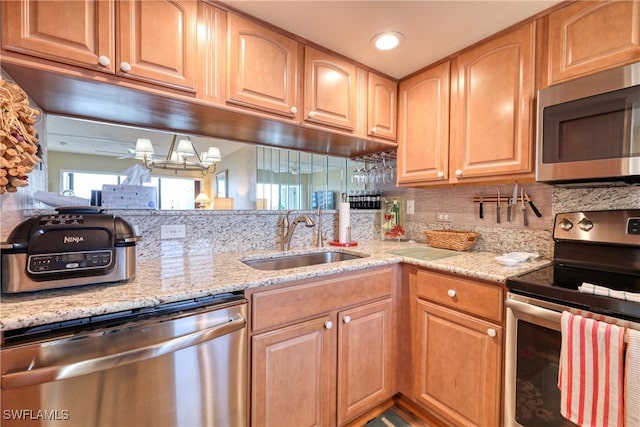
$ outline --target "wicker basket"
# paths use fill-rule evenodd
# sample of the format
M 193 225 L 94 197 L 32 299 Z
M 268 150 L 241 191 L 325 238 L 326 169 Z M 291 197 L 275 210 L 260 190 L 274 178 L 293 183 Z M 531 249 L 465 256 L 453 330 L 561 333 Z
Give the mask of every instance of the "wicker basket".
M 426 230 L 425 233 L 429 246 L 438 248 L 460 251 L 470 250 L 479 236 L 479 233 L 473 232 L 439 230 L 438 230 Z

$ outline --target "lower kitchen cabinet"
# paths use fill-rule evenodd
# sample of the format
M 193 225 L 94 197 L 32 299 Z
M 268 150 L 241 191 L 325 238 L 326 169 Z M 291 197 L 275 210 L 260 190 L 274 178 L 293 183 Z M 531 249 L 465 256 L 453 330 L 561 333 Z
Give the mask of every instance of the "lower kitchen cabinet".
M 321 426 L 342 425 L 393 396 L 393 357 L 395 334 L 395 317 L 393 308 L 394 268 L 384 268 L 353 274 L 341 275 L 328 279 L 250 293 L 252 307 L 251 370 L 251 426 Z
M 392 365 L 394 361 L 391 356 L 393 349 L 392 343 L 395 331 L 392 327 L 392 303 L 390 298 L 380 301 L 363 305 L 338 313 L 338 404 L 337 408 L 338 426 L 380 403 L 392 395 Z
M 332 417 L 332 408 L 323 402 L 330 399 L 335 389 L 331 380 L 335 375 L 335 364 L 333 356 L 335 352 L 335 335 L 329 327 L 331 324 L 330 315 L 255 336 L 252 340 L 252 412 L 251 417 L 253 426 L 316 426 L 325 425 Z
M 502 323 L 502 305 L 503 291 L 501 286 L 483 283 L 436 273 L 417 271 L 412 277 L 412 283 L 414 323 L 413 330 L 414 372 L 414 401 L 451 425 L 478 426 L 495 426 L 500 424 L 503 334 Z

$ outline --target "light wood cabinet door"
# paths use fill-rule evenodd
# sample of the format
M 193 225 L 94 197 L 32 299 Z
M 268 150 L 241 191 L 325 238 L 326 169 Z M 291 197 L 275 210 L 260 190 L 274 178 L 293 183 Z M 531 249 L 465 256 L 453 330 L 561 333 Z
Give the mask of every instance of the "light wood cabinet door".
M 331 402 L 335 402 L 335 348 L 334 315 L 319 318 L 270 332 L 257 335 L 252 338 L 252 348 L 251 425 L 255 427 L 306 426 L 324 426 L 334 424 L 335 410 Z
M 9 51 L 30 55 L 67 64 L 109 72 L 114 72 L 115 52 L 115 4 L 113 0 L 96 1 L 92 0 L 48 1 L 20 1 L 2 1 L 2 48 Z
M 549 15 L 549 83 L 552 84 L 606 69 L 640 60 L 640 1 L 584 1 L 571 4 Z
M 197 76 L 197 19 L 198 5 L 197 0 L 152 0 L 119 1 L 119 20 L 117 40 L 118 61 L 115 72 L 120 76 L 146 81 L 195 92 Z
M 228 85 L 227 102 L 233 104 L 252 108 L 290 118 L 295 118 L 298 112 L 299 97 L 298 93 L 299 57 L 297 41 L 233 14 L 228 13 Z
M 426 70 L 415 76 L 400 82 L 399 86 L 398 109 L 398 140 L 397 163 L 397 180 L 398 184 L 422 183 L 431 181 L 446 182 L 448 177 L 450 78 L 450 63 L 446 62 Z
M 454 59 L 454 70 L 452 80 L 450 154 L 450 182 L 476 181 L 490 178 L 494 179 L 514 175 L 533 176 L 533 136 L 534 74 L 534 53 L 535 27 L 533 22 L 492 40 L 460 55 Z
M 371 72 L 368 75 L 367 94 L 368 98 L 367 119 L 367 134 L 372 137 L 378 137 L 396 141 L 397 107 L 397 83 L 394 81 Z
M 200 32 L 198 39 L 198 87 L 197 91 L 198 97 L 213 102 L 221 104 L 225 103 L 226 69 L 226 59 L 227 13 L 205 2 L 199 2 L 199 10 L 198 17 Z
M 392 386 L 392 374 L 394 358 L 392 357 L 393 345 L 393 334 L 392 303 L 390 298 L 381 301 L 368 304 L 339 313 L 338 318 L 339 327 L 338 332 L 338 426 L 391 397 L 393 393 Z
M 502 350 L 502 327 L 417 299 L 414 342 L 416 351 L 415 358 L 414 384 L 416 400 L 447 418 L 453 425 L 468 426 L 499 426 L 500 413 Z
M 305 45 L 304 119 L 309 123 L 327 125 L 348 131 L 355 131 L 357 123 L 357 90 L 356 65 L 349 62 L 320 51 Z

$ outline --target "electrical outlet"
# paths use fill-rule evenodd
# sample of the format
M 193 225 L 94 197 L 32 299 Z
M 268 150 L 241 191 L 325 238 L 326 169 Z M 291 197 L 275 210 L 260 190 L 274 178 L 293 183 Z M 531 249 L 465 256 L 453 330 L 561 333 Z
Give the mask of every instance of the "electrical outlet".
M 436 221 L 439 222 L 451 222 L 451 214 L 449 213 L 441 212 L 437 212 L 436 215 Z
M 161 234 L 160 239 L 182 239 L 186 237 L 186 225 L 182 224 L 178 224 L 174 225 L 161 225 Z
M 406 213 L 410 215 L 414 214 L 415 208 L 414 200 L 407 200 L 406 205 Z

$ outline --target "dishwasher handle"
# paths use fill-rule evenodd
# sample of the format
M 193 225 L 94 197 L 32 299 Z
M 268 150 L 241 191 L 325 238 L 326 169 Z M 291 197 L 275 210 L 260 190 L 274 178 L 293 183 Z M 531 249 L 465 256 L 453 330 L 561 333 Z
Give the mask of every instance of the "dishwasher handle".
M 192 346 L 201 344 L 244 328 L 247 320 L 240 314 L 232 316 L 224 323 L 205 329 L 145 347 L 64 365 L 47 366 L 35 369 L 6 374 L 1 377 L 1 389 L 11 389 L 81 376 L 169 354 Z

